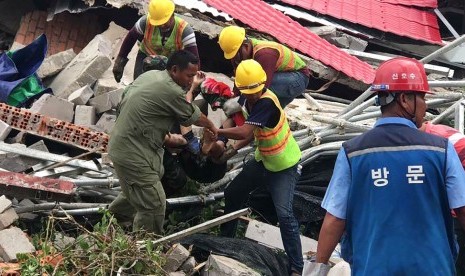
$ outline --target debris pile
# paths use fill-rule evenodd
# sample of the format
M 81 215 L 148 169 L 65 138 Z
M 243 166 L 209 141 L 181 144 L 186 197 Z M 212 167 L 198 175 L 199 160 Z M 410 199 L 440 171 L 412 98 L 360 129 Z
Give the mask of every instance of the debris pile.
M 130 84 L 138 47 L 133 47 L 121 83 L 115 82 L 111 69 L 127 30 L 111 22 L 108 29 L 94 38 L 78 54 L 70 49 L 48 56 L 37 70 L 37 76 L 49 90 L 19 107 L 0 102 L 0 179 L 0 256 L 6 262 L 19 262 L 19 264 L 0 264 L 1 271 L 39 271 L 33 266 L 42 267 L 41 273 L 53 273 L 65 267 L 76 274 L 167 273 L 171 275 L 193 275 L 202 271 L 207 275 L 259 275 L 259 269 L 243 260 L 212 254 L 201 257 L 193 253 L 198 241 L 182 239 L 195 233 L 208 231 L 213 224 L 201 225 L 191 231 L 185 230 L 163 238 L 151 236 L 146 233 L 128 233 L 104 210 L 120 191 L 119 182 L 106 152 L 110 134 L 116 119 L 116 111 L 126 86 Z M 302 151 L 302 175 L 296 188 L 294 203 L 294 211 L 300 223 L 305 226 L 304 235 L 315 237 L 325 213 L 320 205 L 330 178 L 336 156 L 343 142 L 371 129 L 381 112 L 370 92 L 367 83 L 325 65 L 316 59 L 302 57 L 315 75 L 314 83 L 327 83 L 317 90 L 311 90 L 288 105 L 285 110 L 293 133 Z M 438 45 L 421 59 L 425 66 L 434 94 L 426 97 L 428 106 L 427 119 L 435 123 L 448 123 L 463 132 L 465 121 L 465 80 L 453 79 L 463 77 L 464 65 L 452 62 L 430 63 L 465 41 L 463 36 L 446 45 Z M 336 24 L 320 26 L 313 21 L 311 25 L 298 29 L 309 33 L 342 56 L 350 55 L 351 60 L 365 61 L 367 72 L 393 55 L 381 52 L 365 52 L 374 38 L 351 31 Z M 203 208 L 212 206 L 224 197 L 223 190 L 239 172 L 246 161 L 253 157 L 254 147 L 247 146 L 228 162 L 228 171 L 222 180 L 206 184 L 195 183 L 195 194 L 166 199 L 169 212 L 183 210 L 183 221 L 188 221 Z M 194 28 L 198 36 L 216 45 L 215 39 L 224 23 L 200 13 L 193 2 L 187 1 L 192 10 L 182 15 Z M 251 221 L 244 236 L 272 248 L 282 248 L 282 243 L 273 226 Z M 252 192 L 251 207 L 272 225 L 277 221 L 273 210 L 267 203 L 269 195 L 264 189 Z M 36 223 L 44 216 L 50 216 L 49 225 L 39 242 L 31 242 L 22 230 L 14 225 Z M 220 109 L 214 112 L 210 107 L 209 116 L 218 127 L 226 117 Z M 232 86 L 231 78 L 223 74 L 208 72 L 208 76 Z M 305 252 L 316 252 L 315 241 L 303 238 Z M 55 229 L 58 224 L 72 225 L 73 229 L 69 236 Z M 308 23 L 308 14 L 290 15 Z M 326 64 L 344 63 L 334 58 L 325 57 Z M 240 12 L 233 9 L 241 20 L 248 21 Z M 274 3 L 275 11 L 288 9 Z M 212 65 L 219 56 L 201 64 Z M 249 33 L 269 38 L 269 33 L 262 33 Z M 217 13 L 227 20 L 233 19 L 228 15 Z M 72 217 L 90 219 L 83 223 Z M 168 248 L 162 245 L 175 242 L 179 242 Z M 217 225 L 222 222 L 215 219 L 209 222 Z M 334 268 L 345 269 L 342 262 Z M 206 2 L 218 5 L 218 1 L 210 0 Z M 194 129 L 197 136 L 201 135 L 200 129 Z M 341 93 L 341 89 L 349 91 L 350 95 Z M 254 234 L 249 229 L 261 230 Z M 117 1 L 107 1 L 115 6 Z

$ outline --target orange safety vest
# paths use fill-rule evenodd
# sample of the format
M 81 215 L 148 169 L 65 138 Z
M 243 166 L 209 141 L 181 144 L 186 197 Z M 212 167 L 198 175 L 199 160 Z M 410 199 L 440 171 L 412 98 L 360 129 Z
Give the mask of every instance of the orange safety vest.
M 257 146 L 255 153 L 255 159 L 258 161 L 262 161 L 266 169 L 273 172 L 278 172 L 294 166 L 301 159 L 301 152 L 298 145 L 293 136 L 288 123 L 285 113 L 282 109 L 276 96 L 271 90 L 267 90 L 261 97 L 260 99 L 265 98 L 271 99 L 280 112 L 280 118 L 278 124 L 273 128 L 257 128 L 254 130 L 255 142 Z M 249 115 L 244 106 L 243 108 L 243 113 L 245 118 L 247 119 Z
M 251 41 L 253 46 L 253 57 L 260 50 L 266 48 L 276 49 L 279 53 L 279 57 L 275 69 L 277 71 L 297 71 L 307 66 L 305 63 L 296 53 L 292 51 L 287 47 L 281 44 L 275 42 L 253 39 L 252 37 Z
M 183 49 L 182 40 L 182 34 L 188 23 L 184 20 L 176 16 L 175 17 L 175 24 L 171 33 L 169 37 L 163 46 L 161 39 L 160 29 L 156 26 L 151 25 L 147 19 L 144 35 L 144 39 L 140 45 L 140 51 L 148 55 L 154 56 L 157 55 L 169 56 L 177 50 Z

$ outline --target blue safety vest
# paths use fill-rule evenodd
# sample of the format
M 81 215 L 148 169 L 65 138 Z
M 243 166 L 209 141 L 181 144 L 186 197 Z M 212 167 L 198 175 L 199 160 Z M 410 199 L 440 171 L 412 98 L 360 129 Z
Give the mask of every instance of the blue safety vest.
M 454 263 L 457 256 L 457 251 L 453 229 L 453 222 L 449 206 L 445 183 L 447 139 L 425 133 L 403 124 L 390 123 L 380 125 L 365 134 L 342 144 L 350 164 L 352 184 L 349 190 L 346 223 L 346 232 L 342 242 L 343 255 L 351 264 L 353 275 L 455 275 Z

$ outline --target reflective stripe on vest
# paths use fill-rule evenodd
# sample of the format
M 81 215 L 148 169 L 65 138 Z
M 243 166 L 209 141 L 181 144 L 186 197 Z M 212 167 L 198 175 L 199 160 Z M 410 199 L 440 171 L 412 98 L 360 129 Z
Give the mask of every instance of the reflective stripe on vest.
M 255 39 L 251 39 L 253 47 L 253 56 L 260 50 L 266 48 L 276 49 L 279 53 L 279 57 L 275 69 L 277 71 L 296 71 L 306 67 L 305 62 L 294 52 L 285 46 L 275 42 L 259 40 Z
M 262 161 L 266 169 L 273 172 L 276 172 L 284 170 L 293 166 L 300 160 L 301 154 L 300 150 L 290 130 L 286 116 L 279 103 L 279 101 L 274 93 L 267 89 L 267 92 L 262 95 L 261 98 L 268 98 L 272 100 L 280 112 L 280 118 L 278 124 L 273 128 L 256 128 L 254 132 L 255 140 L 257 147 L 255 154 L 255 159 L 258 161 Z M 248 114 L 244 107 L 243 109 L 244 117 L 248 119 Z
M 175 24 L 171 33 L 163 46 L 162 39 L 159 28 L 154 26 L 150 24 L 147 18 L 146 26 L 144 34 L 144 38 L 140 46 L 140 50 L 144 53 L 148 55 L 159 55 L 168 56 L 175 51 L 183 49 L 182 40 L 182 34 L 184 30 L 187 25 L 186 21 L 180 18 L 175 16 Z

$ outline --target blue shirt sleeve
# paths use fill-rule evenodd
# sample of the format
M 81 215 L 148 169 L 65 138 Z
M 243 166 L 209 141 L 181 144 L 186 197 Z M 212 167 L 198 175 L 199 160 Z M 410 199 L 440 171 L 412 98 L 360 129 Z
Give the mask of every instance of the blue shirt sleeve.
M 349 163 L 347 157 L 343 148 L 341 148 L 338 154 L 335 165 L 332 177 L 327 190 L 321 206 L 328 212 L 332 215 L 340 219 L 346 219 L 347 204 L 348 198 L 349 189 L 351 184 L 351 176 Z
M 258 126 L 262 128 L 267 127 L 273 128 L 278 123 L 279 119 L 279 110 L 274 104 L 272 100 L 267 98 L 263 98 L 258 101 L 253 108 L 247 119 L 245 123 Z M 278 114 L 278 121 L 274 118 L 273 114 Z
M 448 197 L 449 205 L 451 209 L 455 209 L 460 207 L 465 206 L 465 171 L 460 161 L 456 151 L 453 145 L 449 141 L 448 143 L 446 167 L 446 188 Z

